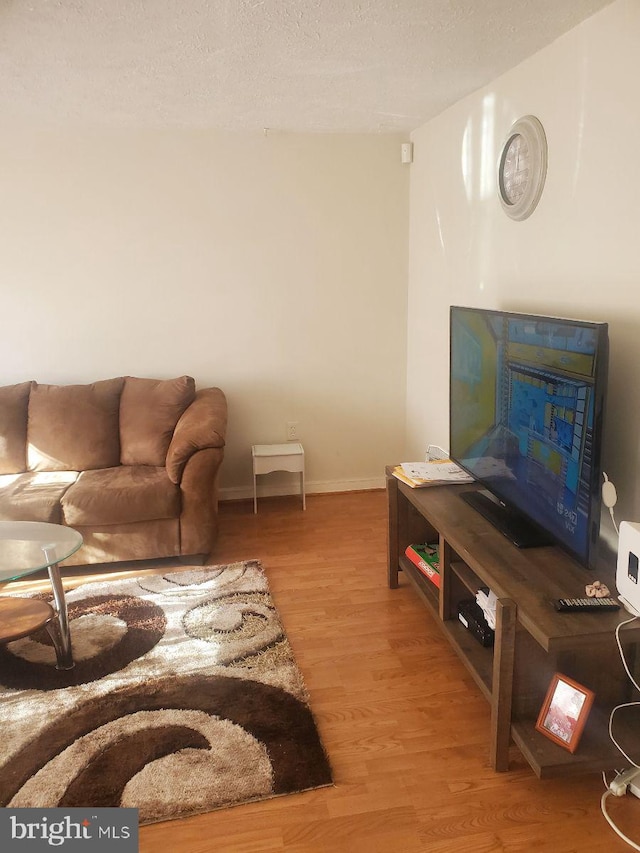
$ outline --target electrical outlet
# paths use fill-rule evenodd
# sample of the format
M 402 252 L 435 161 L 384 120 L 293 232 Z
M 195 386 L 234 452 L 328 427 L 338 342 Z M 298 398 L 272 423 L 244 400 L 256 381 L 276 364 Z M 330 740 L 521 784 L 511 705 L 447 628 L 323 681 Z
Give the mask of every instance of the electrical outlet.
M 291 421 L 286 423 L 286 429 L 287 441 L 298 441 L 298 422 Z

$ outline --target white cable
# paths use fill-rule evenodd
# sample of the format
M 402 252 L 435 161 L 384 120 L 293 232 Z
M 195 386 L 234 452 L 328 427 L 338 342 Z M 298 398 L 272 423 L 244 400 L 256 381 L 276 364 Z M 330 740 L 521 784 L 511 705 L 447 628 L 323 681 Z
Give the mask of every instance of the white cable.
M 613 735 L 612 727 L 615 713 L 622 708 L 639 706 L 639 701 L 620 704 L 612 709 L 609 719 L 609 735 L 612 742 L 623 756 L 632 766 L 624 771 L 618 771 L 611 783 L 607 783 L 605 772 L 602 776 L 606 789 L 601 798 L 601 811 L 606 820 L 617 835 L 635 850 L 640 851 L 640 846 L 620 831 L 607 812 L 606 801 L 609 796 L 624 796 L 627 792 L 629 785 L 640 773 L 640 767 L 631 759 L 617 742 Z M 617 493 L 614 485 L 609 479 L 607 474 L 603 470 L 602 502 L 608 509 L 616 533 L 619 537 L 619 529 L 614 516 L 613 508 L 617 502 Z M 628 666 L 620 638 L 620 629 L 639 618 L 635 616 L 618 624 L 615 633 L 615 637 L 620 657 L 627 675 L 634 687 L 640 692 L 640 687 L 632 675 Z
M 603 815 L 616 834 L 626 842 L 629 846 L 638 851 L 640 851 L 640 846 L 633 841 L 621 832 L 617 826 L 616 826 L 606 810 L 606 799 L 611 795 L 612 791 L 608 790 L 603 793 L 601 800 L 601 810 Z
M 618 624 L 616 628 L 615 635 L 616 641 L 621 659 L 626 672 L 629 678 L 636 689 L 640 692 L 640 687 L 631 674 L 628 666 L 626 660 L 620 639 L 620 632 L 621 628 L 637 620 L 640 617 L 634 616 L 633 617 Z
M 639 767 L 629 756 L 616 740 L 613 734 L 613 718 L 617 711 L 623 708 L 636 706 L 640 704 L 638 701 L 620 704 L 614 707 L 611 711 L 609 718 L 609 735 L 612 742 L 627 761 L 634 767 Z M 639 617 L 633 617 L 618 624 L 615 633 L 615 637 L 620 657 L 628 677 L 636 689 L 640 691 L 640 687 L 632 675 L 628 666 L 620 638 L 620 631 L 624 626 L 636 621 Z
M 619 529 L 615 520 L 614 514 L 613 511 L 613 507 L 609 507 L 609 513 L 611 517 L 614 528 L 617 534 L 619 535 Z
M 608 509 L 612 520 L 615 531 L 619 536 L 619 530 L 614 515 L 613 508 L 617 502 L 617 492 L 614 484 L 609 479 L 607 473 L 603 471 L 604 482 L 602 488 L 602 500 L 604 504 Z
M 626 770 L 617 772 L 611 783 L 607 783 L 605 772 L 602 776 L 606 789 L 601 798 L 601 810 L 604 817 L 616 834 L 631 847 L 635 850 L 640 851 L 640 846 L 624 834 L 615 824 L 606 809 L 606 801 L 609 796 L 623 796 L 627 793 L 628 785 L 640 772 L 640 767 L 631 759 L 617 742 L 613 735 L 612 726 L 614 715 L 620 708 L 639 706 L 640 702 L 631 702 L 618 705 L 612 709 L 609 719 L 609 733 L 610 739 L 623 756 L 632 766 Z M 621 628 L 635 621 L 639 617 L 633 617 L 618 624 L 615 633 L 615 637 L 621 659 L 625 670 L 634 687 L 640 691 L 640 688 L 631 674 L 624 653 L 620 637 Z
M 612 725 L 614 714 L 620 709 L 627 707 L 631 707 L 640 705 L 640 702 L 630 702 L 628 703 L 620 704 L 613 708 L 610 714 L 609 721 L 609 735 L 612 742 L 623 756 L 633 767 L 638 768 L 638 766 L 621 747 L 614 737 L 612 731 Z
M 612 506 L 611 508 L 610 506 L 609 511 L 613 524 L 614 528 L 617 534 L 619 535 L 619 530 L 617 525 L 615 519 Z

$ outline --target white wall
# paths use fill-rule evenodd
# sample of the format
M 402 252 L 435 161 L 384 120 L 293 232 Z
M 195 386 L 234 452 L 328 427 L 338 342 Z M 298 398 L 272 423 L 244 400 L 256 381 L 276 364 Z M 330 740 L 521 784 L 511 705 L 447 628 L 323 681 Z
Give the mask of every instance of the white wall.
M 413 133 L 415 160 L 411 168 L 409 292 L 407 442 L 409 455 L 421 459 L 429 442 L 448 445 L 448 309 L 452 303 L 608 321 L 611 347 L 604 467 L 619 490 L 618 520 L 640 520 L 640 203 L 640 168 L 637 151 L 640 132 L 638 85 L 640 78 L 640 4 L 635 0 L 619 0 L 530 59 Z M 539 206 L 529 219 L 517 223 L 505 217 L 496 195 L 496 166 L 501 146 L 512 123 L 525 114 L 536 114 L 545 127 L 549 149 L 548 177 Z
M 218 384 L 227 393 L 230 409 L 228 444 L 222 475 L 223 495 L 234 497 L 251 493 L 250 444 L 285 441 L 285 421 L 297 421 L 306 453 L 309 491 L 381 486 L 384 464 L 399 457 L 404 442 L 409 169 L 400 163 L 400 139 L 396 136 L 239 135 L 180 130 L 166 131 L 68 129 L 60 131 L 2 127 L 0 134 L 0 286 L 2 317 L 0 341 L 0 385 L 34 378 L 41 382 L 86 382 L 118 375 L 169 377 L 188 372 L 200 386 Z

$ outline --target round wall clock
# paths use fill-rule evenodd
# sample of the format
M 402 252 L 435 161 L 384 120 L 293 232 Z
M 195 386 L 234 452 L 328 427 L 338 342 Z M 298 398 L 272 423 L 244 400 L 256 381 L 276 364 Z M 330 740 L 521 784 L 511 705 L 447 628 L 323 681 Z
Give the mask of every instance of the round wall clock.
M 529 115 L 516 121 L 512 126 L 503 145 L 498 165 L 498 195 L 504 211 L 514 220 L 523 220 L 530 216 L 538 203 L 544 186 L 547 169 L 547 141 L 543 126 L 536 117 Z

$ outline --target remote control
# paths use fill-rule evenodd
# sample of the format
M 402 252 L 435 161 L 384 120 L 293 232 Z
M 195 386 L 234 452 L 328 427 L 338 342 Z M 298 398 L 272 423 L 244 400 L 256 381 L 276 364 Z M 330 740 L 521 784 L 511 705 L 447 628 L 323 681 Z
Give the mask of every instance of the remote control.
M 565 598 L 554 600 L 553 604 L 556 610 L 560 612 L 583 612 L 606 611 L 616 610 L 620 608 L 619 603 L 613 598 L 604 598 L 588 597 L 586 598 Z

